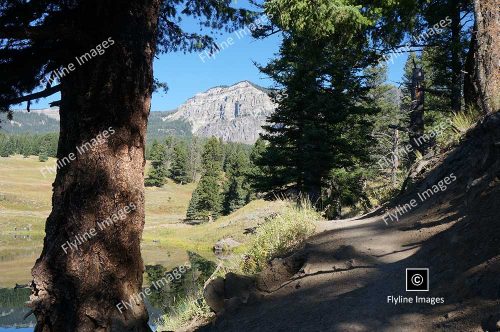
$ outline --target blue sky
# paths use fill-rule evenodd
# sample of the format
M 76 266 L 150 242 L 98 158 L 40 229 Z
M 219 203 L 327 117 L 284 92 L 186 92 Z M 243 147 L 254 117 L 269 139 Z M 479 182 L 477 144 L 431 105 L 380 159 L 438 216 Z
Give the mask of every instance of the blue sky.
M 191 53 L 185 54 L 181 52 L 160 55 L 154 64 L 154 73 L 156 78 L 168 84 L 169 90 L 166 95 L 162 92 L 154 93 L 152 103 L 152 111 L 161 111 L 172 110 L 197 93 L 219 85 L 230 85 L 244 80 L 248 80 L 265 87 L 272 86 L 272 81 L 259 72 L 253 62 L 265 64 L 277 53 L 280 43 L 280 37 L 276 35 L 263 40 L 255 40 L 249 35 L 239 38 L 233 33 L 225 33 L 216 38 L 217 44 L 228 43 L 228 38 L 232 38 L 232 44 L 220 51 L 214 58 L 201 60 L 199 53 Z M 388 63 L 388 82 L 400 82 L 407 55 L 403 55 L 396 58 L 394 63 Z M 51 101 L 59 99 L 58 94 L 33 104 L 31 108 L 46 108 Z M 189 31 L 196 30 L 198 26 L 193 21 L 187 20 L 184 27 Z M 247 1 L 239 0 L 237 5 L 247 7 Z

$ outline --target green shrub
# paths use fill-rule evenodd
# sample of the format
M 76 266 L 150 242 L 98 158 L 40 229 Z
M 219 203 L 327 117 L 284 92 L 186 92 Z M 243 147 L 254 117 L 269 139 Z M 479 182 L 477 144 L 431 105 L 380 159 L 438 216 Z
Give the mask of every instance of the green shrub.
M 158 322 L 157 331 L 175 331 L 189 323 L 189 322 L 195 318 L 207 319 L 213 316 L 213 314 L 203 298 L 203 290 L 200 288 L 196 293 L 183 297 L 170 308 L 169 313 L 162 316 Z
M 290 204 L 283 212 L 271 218 L 265 223 L 257 229 L 256 237 L 252 241 L 248 250 L 242 262 L 242 268 L 243 272 L 250 274 L 256 273 L 263 270 L 271 259 L 285 255 L 300 245 L 305 239 L 313 234 L 315 229 L 314 222 L 321 219 L 321 215 L 307 202 L 302 202 L 300 205 L 294 205 Z
M 451 120 L 451 126 L 450 130 L 446 133 L 445 138 L 447 144 L 457 144 L 466 133 L 469 129 L 473 127 L 481 117 L 481 113 L 476 109 L 471 106 L 462 112 L 457 113 L 453 113 Z
M 40 162 L 46 162 L 48 159 L 47 153 L 45 151 L 41 151 L 38 157 Z

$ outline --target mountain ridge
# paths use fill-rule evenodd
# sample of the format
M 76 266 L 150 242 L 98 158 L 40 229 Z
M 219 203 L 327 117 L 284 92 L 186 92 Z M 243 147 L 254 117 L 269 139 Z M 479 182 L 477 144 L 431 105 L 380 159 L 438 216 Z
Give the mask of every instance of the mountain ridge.
M 181 120 L 189 123 L 192 129 L 192 134 L 203 137 L 217 136 L 226 141 L 246 143 L 254 143 L 262 131 L 262 126 L 276 107 L 269 96 L 268 91 L 248 81 L 242 81 L 228 87 L 221 86 L 212 88 L 197 94 L 178 107 L 177 111 L 165 117 L 162 121 Z
M 232 85 L 222 85 L 213 87 L 203 92 L 198 93 L 188 99 L 176 109 L 168 111 L 152 111 L 149 116 L 148 131 L 148 140 L 157 139 L 170 135 L 184 137 L 193 135 L 203 137 L 209 137 L 214 136 L 227 141 L 252 144 L 256 141 L 268 116 L 273 112 L 276 107 L 269 96 L 271 90 L 260 86 L 247 80 L 243 80 Z M 45 109 L 32 109 L 29 113 L 25 110 L 15 110 L 13 120 L 2 119 L 0 132 L 15 134 L 20 133 L 37 133 L 58 132 L 59 113 L 57 108 L 49 108 Z

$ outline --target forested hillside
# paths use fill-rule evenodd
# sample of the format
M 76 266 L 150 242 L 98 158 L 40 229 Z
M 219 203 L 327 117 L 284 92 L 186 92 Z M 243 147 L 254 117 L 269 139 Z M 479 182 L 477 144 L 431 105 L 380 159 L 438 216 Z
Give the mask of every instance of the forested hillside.
M 57 133 L 59 130 L 59 121 L 46 115 L 47 114 L 31 112 L 31 113 L 21 111 L 16 113 L 15 119 L 8 121 L 5 113 L 0 114 L 0 119 L 2 122 L 0 133 L 9 134 L 21 134 L 19 133 L 30 134 Z

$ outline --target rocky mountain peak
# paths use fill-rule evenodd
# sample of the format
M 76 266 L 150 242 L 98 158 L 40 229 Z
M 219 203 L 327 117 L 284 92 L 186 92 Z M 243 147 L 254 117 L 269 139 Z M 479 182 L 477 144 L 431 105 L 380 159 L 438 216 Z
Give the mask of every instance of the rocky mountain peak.
M 194 135 L 206 137 L 215 136 L 227 141 L 241 142 L 250 144 L 256 141 L 268 116 L 273 112 L 276 106 L 269 96 L 267 90 L 248 81 L 243 81 L 230 86 L 218 86 L 197 94 L 179 107 L 176 112 L 163 118 L 163 121 L 179 120 L 188 122 Z

